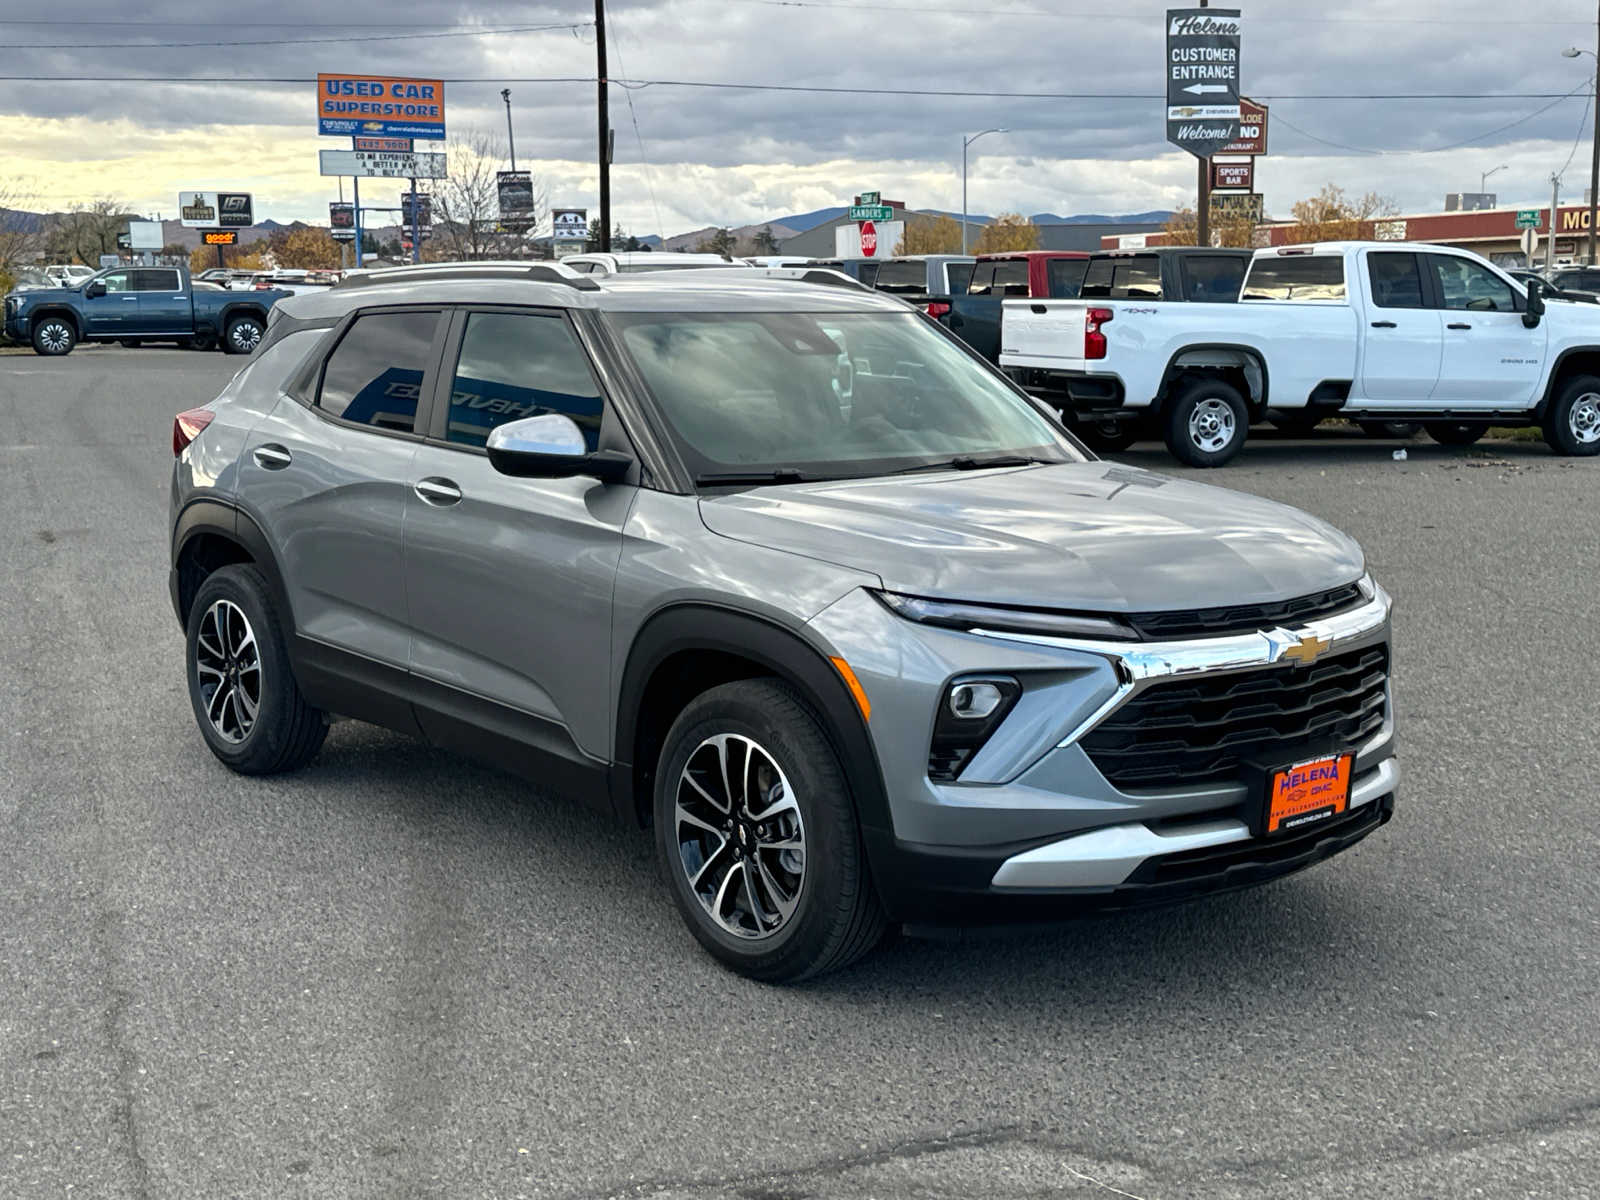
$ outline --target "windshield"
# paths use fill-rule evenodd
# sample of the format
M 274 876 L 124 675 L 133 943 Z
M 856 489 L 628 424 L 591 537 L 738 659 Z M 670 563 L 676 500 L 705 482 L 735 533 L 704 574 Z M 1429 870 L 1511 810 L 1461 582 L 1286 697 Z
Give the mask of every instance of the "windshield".
M 693 475 L 782 473 L 787 477 L 861 477 L 963 460 L 958 466 L 982 466 L 989 457 L 1016 456 L 1052 462 L 1083 461 L 1084 455 L 1025 399 L 914 313 L 817 315 L 796 313 L 673 314 L 627 313 L 610 316 L 665 416 Z

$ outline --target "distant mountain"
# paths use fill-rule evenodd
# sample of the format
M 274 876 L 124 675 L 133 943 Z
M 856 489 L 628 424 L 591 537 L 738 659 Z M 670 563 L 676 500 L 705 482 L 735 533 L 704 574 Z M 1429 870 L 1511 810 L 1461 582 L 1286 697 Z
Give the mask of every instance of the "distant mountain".
M 1084 214 L 1063 216 L 1053 213 L 1041 213 L 1030 215 L 1029 220 L 1038 225 L 1115 224 L 1164 224 L 1173 216 L 1169 209 L 1124 215 Z M 844 217 L 848 210 L 843 205 L 801 214 L 781 217 L 774 222 L 788 227 L 799 233 Z M 994 220 L 994 215 L 973 212 L 966 217 L 970 226 L 987 225 Z M 918 214 L 933 216 L 946 216 L 958 221 L 962 218 L 959 212 L 935 209 L 917 209 Z
M 1172 210 L 1154 210 L 1146 212 L 1122 215 L 1084 214 L 1065 216 L 1049 213 L 1034 214 L 1029 219 L 1037 225 L 1116 224 L 1165 224 L 1173 215 Z
M 776 241 L 781 242 L 803 231 L 786 222 L 768 221 L 732 228 L 730 231 L 739 243 L 749 243 L 764 229 L 768 229 Z M 709 226 L 704 228 L 667 237 L 660 248 L 670 252 L 692 252 L 696 246 L 718 232 L 719 227 Z
M 806 232 L 820 225 L 837 219 L 846 215 L 847 206 L 835 206 L 816 210 L 806 213 L 776 218 L 773 224 L 786 226 L 796 234 Z

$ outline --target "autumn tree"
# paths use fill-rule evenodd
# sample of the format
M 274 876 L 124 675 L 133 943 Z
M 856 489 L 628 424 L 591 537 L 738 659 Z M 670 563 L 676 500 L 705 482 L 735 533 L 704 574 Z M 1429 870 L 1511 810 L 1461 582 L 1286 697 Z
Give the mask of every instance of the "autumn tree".
M 904 233 L 893 249 L 894 255 L 931 254 L 959 254 L 961 250 L 961 226 L 955 219 L 945 216 L 906 214 Z
M 1356 198 L 1348 198 L 1341 187 L 1328 183 L 1317 195 L 1298 202 L 1292 206 L 1291 213 L 1295 223 L 1287 229 L 1286 240 L 1291 243 L 1369 239 L 1373 237 L 1375 219 L 1392 215 L 1399 210 L 1393 199 L 1371 192 Z
M 499 140 L 492 135 L 480 131 L 452 138 L 447 148 L 446 178 L 418 183 L 418 188 L 432 187 L 432 238 L 423 245 L 423 257 L 430 261 L 464 261 L 530 257 L 533 235 L 547 208 L 547 197 L 540 180 L 533 179 L 533 206 L 512 229 L 500 221 L 498 175 L 504 157 Z
M 1019 213 L 1006 213 L 1000 215 L 982 229 L 975 246 L 975 253 L 984 254 L 1033 250 L 1039 248 L 1040 238 L 1039 228 Z
M 1254 245 L 1255 224 L 1248 216 L 1235 214 L 1226 216 L 1213 212 L 1209 227 L 1212 246 L 1250 248 Z M 1195 246 L 1199 244 L 1196 211 L 1190 207 L 1173 213 L 1163 229 L 1166 239 L 1164 244 L 1182 246 Z
M 224 251 L 223 265 L 231 269 L 245 271 L 263 271 L 267 269 L 266 263 L 259 252 L 254 251 L 247 253 L 241 252 L 240 247 L 226 247 Z M 189 268 L 192 274 L 198 274 L 203 271 L 217 266 L 217 247 L 201 246 L 189 253 Z
M 337 269 L 341 264 L 341 249 L 327 229 L 309 226 L 303 226 L 291 229 L 271 250 L 279 268 L 321 270 Z

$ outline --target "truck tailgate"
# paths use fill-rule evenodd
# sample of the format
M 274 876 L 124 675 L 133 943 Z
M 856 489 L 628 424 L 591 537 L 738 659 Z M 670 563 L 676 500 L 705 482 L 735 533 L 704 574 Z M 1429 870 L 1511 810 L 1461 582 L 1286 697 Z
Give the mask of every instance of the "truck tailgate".
M 1000 362 L 1002 366 L 1081 367 L 1083 360 L 1086 304 L 1080 301 L 1066 300 L 1018 300 L 1005 300 L 1001 325 L 1001 349 Z

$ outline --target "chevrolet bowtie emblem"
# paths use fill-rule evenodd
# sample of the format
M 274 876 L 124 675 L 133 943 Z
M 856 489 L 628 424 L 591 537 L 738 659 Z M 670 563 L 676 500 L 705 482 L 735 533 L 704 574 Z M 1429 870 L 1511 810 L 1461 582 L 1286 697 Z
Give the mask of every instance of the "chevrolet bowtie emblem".
M 1308 665 L 1331 647 L 1331 642 L 1312 633 L 1301 635 L 1283 650 L 1282 657 L 1294 660 L 1304 665 Z

